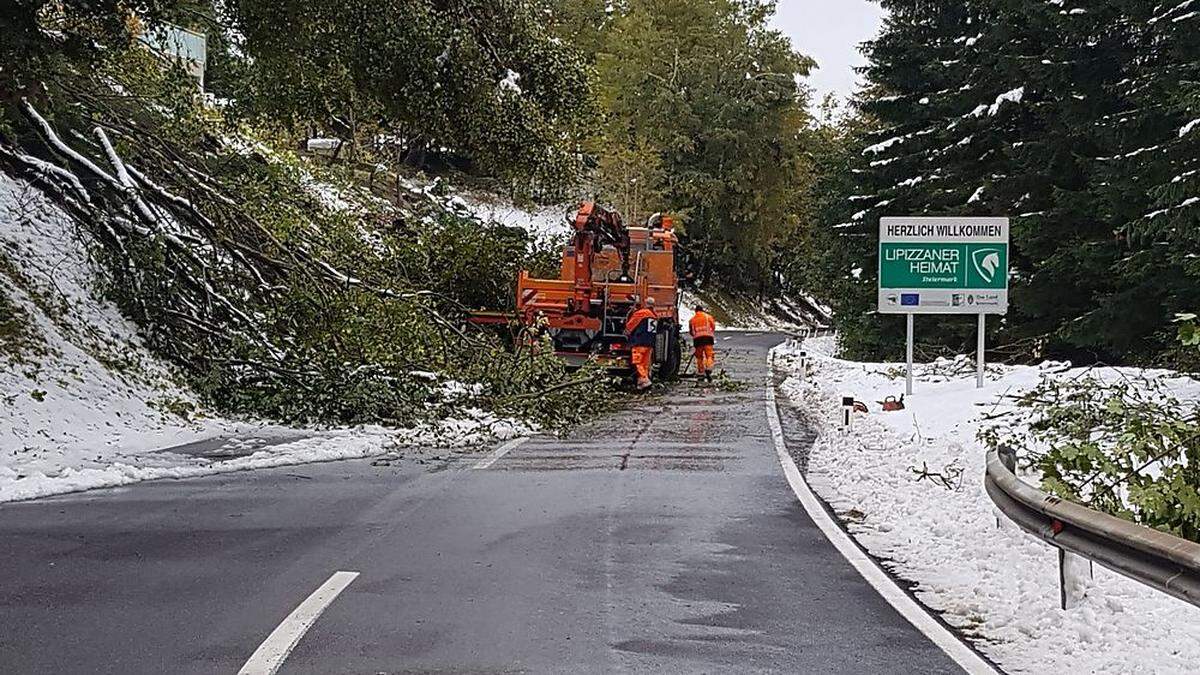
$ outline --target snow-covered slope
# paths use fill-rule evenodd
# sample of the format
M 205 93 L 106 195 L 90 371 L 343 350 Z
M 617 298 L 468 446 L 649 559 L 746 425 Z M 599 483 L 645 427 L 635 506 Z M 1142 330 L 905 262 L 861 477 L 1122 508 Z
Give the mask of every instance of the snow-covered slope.
M 266 466 L 371 455 L 395 444 L 461 445 L 528 432 L 527 427 L 477 411 L 466 410 L 461 418 L 406 430 L 367 428 L 332 430 L 296 429 L 218 418 L 204 407 L 170 367 L 147 352 L 134 326 L 109 302 L 101 298 L 96 286 L 100 277 L 88 245 L 74 223 L 36 188 L 0 173 L 0 502 L 161 477 L 188 476 Z M 199 442 L 227 451 L 209 455 L 162 450 Z
M 698 302 L 714 315 L 719 330 L 777 331 L 806 334 L 811 331 L 828 329 L 833 314 L 830 309 L 809 296 L 802 294 L 763 301 L 757 301 L 747 297 L 738 297 L 720 290 L 707 287 L 699 291 L 684 291 L 681 303 L 686 306 L 686 311 L 680 311 L 685 323 L 693 314 L 692 308 Z
M 52 465 L 55 456 L 83 453 L 101 454 L 117 447 L 132 451 L 190 441 L 224 427 L 207 417 L 191 393 L 177 383 L 171 370 L 144 350 L 134 327 L 110 303 L 97 299 L 93 286 L 98 276 L 76 226 L 38 190 L 0 174 L 0 243 L 4 274 L 0 274 L 0 289 L 17 310 L 18 320 L 25 325 L 20 344 L 11 344 L 0 357 L 5 363 L 0 379 L 4 400 L 0 415 L 5 464 L 13 457 L 39 458 L 41 464 Z
M 904 411 L 883 413 L 876 401 L 903 393 L 902 364 L 859 363 L 835 359 L 833 339 L 821 338 L 803 343 L 812 363 L 808 378 L 800 378 L 798 349 L 793 346 L 778 350 L 776 364 L 790 376 L 782 386 L 790 401 L 810 418 L 819 435 L 809 457 L 808 478 L 815 490 L 840 514 L 855 538 L 899 576 L 914 583 L 916 596 L 970 638 L 981 651 L 1012 673 L 1190 673 L 1200 664 L 1200 609 L 1096 566 L 1094 579 L 1086 583 L 1087 597 L 1070 610 L 1060 610 L 1056 551 L 999 518 L 983 488 L 985 451 L 976 434 L 990 424 L 1018 424 L 1014 398 L 1046 378 L 1071 379 L 1081 372 L 1058 363 L 1037 367 L 990 367 L 986 388 L 975 390 L 973 362 L 967 357 L 916 366 L 916 395 L 908 399 Z M 1155 381 L 1182 401 L 1200 399 L 1200 382 L 1165 371 L 1097 369 L 1090 376 L 1116 381 Z M 843 393 L 866 403 L 872 412 L 858 417 L 851 433 L 843 433 L 837 425 Z M 919 477 L 922 469 L 943 475 L 950 486 Z
M 538 238 L 566 238 L 571 232 L 570 225 L 567 219 L 568 213 L 573 213 L 576 206 L 570 205 L 521 207 L 499 197 L 483 196 L 476 194 L 464 194 L 454 202 L 475 217 L 486 222 L 495 222 L 506 226 L 524 229 Z

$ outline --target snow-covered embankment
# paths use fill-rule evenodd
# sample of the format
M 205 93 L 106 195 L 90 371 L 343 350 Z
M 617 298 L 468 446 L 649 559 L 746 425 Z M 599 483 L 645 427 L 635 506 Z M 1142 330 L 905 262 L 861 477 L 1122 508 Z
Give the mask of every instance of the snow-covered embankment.
M 990 368 L 985 389 L 976 390 L 973 364 L 967 359 L 916 366 L 916 395 L 908 399 L 904 411 L 883 413 L 877 401 L 903 393 L 903 364 L 855 363 L 835 358 L 831 337 L 806 341 L 811 376 L 799 378 L 799 349 L 791 344 L 776 351 L 776 366 L 790 375 L 783 385 L 784 394 L 811 418 L 818 435 L 809 460 L 807 477 L 814 490 L 837 511 L 853 535 L 897 576 L 914 583 L 918 599 L 945 618 L 1006 671 L 1038 673 L 1194 673 L 1200 661 L 1200 610 L 1097 566 L 1085 598 L 1073 609 L 1060 611 L 1056 552 L 1001 518 L 1001 528 L 983 486 L 985 447 L 977 439 L 978 432 L 1011 410 L 1004 423 L 1020 417 L 1010 396 L 1035 387 L 1044 378 L 1077 376 L 1060 365 Z M 852 433 L 842 433 L 837 424 L 842 393 L 867 403 L 871 412 L 857 418 Z M 1200 396 L 1200 382 L 1161 371 L 1138 374 L 1156 378 L 1183 400 Z M 922 471 L 940 474 L 950 486 L 919 476 Z M 1118 370 L 1108 369 L 1107 377 L 1120 377 Z
M 0 174 L 0 345 L 0 502 L 167 477 L 184 477 L 261 467 L 376 455 L 396 445 L 460 446 L 529 432 L 523 425 L 468 409 L 460 418 L 403 430 L 368 427 L 337 429 L 293 429 L 214 416 L 180 381 L 173 369 L 146 351 L 134 325 L 97 293 L 100 275 L 84 236 L 70 219 L 33 186 Z M 163 451 L 183 444 L 214 440 L 226 450 L 219 459 L 188 453 Z

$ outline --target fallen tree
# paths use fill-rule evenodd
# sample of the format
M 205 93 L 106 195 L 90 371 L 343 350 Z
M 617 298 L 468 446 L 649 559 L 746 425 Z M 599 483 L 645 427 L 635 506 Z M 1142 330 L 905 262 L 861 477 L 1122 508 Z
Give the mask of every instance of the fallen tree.
M 197 391 L 224 410 L 292 421 L 404 424 L 468 407 L 480 407 L 550 422 L 569 422 L 591 406 L 578 406 L 580 399 L 596 398 L 606 382 L 590 373 L 571 375 L 544 350 L 509 351 L 499 337 L 466 328 L 461 320 L 465 304 L 485 300 L 500 306 L 508 281 L 532 251 L 524 233 L 470 219 L 421 191 L 385 202 L 347 180 L 258 140 L 253 131 L 232 125 L 183 78 L 142 49 L 124 50 L 85 73 L 65 62 L 43 73 L 42 84 L 5 105 L 0 122 L 0 169 L 36 184 L 70 213 L 94 242 L 105 273 L 104 290 L 140 326 L 151 347 L 180 365 Z

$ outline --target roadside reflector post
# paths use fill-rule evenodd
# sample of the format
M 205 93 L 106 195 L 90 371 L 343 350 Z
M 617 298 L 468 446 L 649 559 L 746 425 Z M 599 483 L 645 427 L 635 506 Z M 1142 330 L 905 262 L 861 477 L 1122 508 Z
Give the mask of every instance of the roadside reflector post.
M 842 427 L 843 431 L 848 431 L 851 429 L 853 416 L 854 404 L 855 399 L 851 396 L 843 396 L 842 401 L 843 414 L 842 419 Z
M 982 313 L 978 313 L 977 346 L 977 388 L 983 388 L 985 377 L 985 345 L 986 323 L 986 314 Z
M 802 382 L 806 379 L 807 369 L 807 355 L 806 351 L 800 351 L 800 378 Z
M 913 396 L 913 363 L 914 359 L 913 355 L 914 347 L 914 314 L 910 312 L 906 314 L 906 396 Z

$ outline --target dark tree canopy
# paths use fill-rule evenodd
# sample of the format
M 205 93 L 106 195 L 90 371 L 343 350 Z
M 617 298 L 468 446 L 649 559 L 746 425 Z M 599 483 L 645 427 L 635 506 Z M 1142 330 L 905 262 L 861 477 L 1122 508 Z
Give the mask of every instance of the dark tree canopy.
M 477 172 L 511 177 L 532 174 L 550 182 L 572 174 L 579 128 L 589 109 L 590 90 L 587 73 L 575 52 L 551 37 L 535 4 L 520 0 L 228 0 L 228 12 L 235 28 L 244 36 L 241 47 L 252 60 L 237 99 L 252 113 L 273 121 L 312 122 L 345 136 L 367 128 L 393 139 L 410 152 L 430 151 L 465 156 Z
M 825 214 L 823 241 L 852 252 L 836 273 L 847 281 L 839 309 L 845 325 L 858 327 L 855 348 L 860 354 L 877 354 L 900 344 L 901 322 L 875 317 L 863 320 L 874 304 L 876 227 L 882 215 L 1005 215 L 1013 217 L 1012 311 L 999 328 L 999 341 L 1010 355 L 1026 358 L 1056 356 L 1113 361 L 1154 361 L 1173 349 L 1173 313 L 1193 307 L 1197 281 L 1192 256 L 1200 211 L 1200 183 L 1195 178 L 1197 137 L 1183 131 L 1199 114 L 1196 97 L 1198 16 L 1143 2 L 1098 3 L 1078 12 L 1061 4 L 1027 0 L 970 0 L 952 5 L 911 0 L 885 0 L 889 15 L 882 34 L 868 46 L 867 86 L 858 109 L 872 127 L 851 169 L 855 178 L 843 196 L 852 208 L 834 208 Z M 922 318 L 919 341 L 958 350 L 969 346 L 973 331 L 970 322 Z

